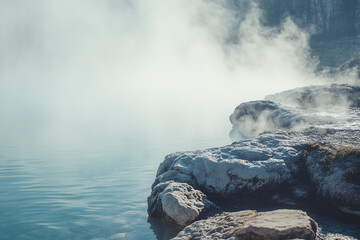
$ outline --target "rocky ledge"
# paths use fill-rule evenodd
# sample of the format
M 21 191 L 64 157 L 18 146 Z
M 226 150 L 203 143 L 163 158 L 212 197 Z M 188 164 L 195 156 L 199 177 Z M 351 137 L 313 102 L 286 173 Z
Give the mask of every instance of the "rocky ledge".
M 190 225 L 181 231 L 173 240 L 200 239 L 215 239 L 262 240 L 287 239 L 299 239 L 312 240 L 316 238 L 317 226 L 314 220 L 309 217 L 305 212 L 297 210 L 291 210 L 284 209 L 266 212 L 259 212 L 252 210 L 233 212 L 225 212 L 209 218 L 205 220 L 200 220 Z
M 265 205 L 298 208 L 313 204 L 324 206 L 328 210 L 334 209 L 356 216 L 360 213 L 360 115 L 357 105 L 360 101 L 360 88 L 347 85 L 333 85 L 296 89 L 293 94 L 289 91 L 268 97 L 275 101 L 266 100 L 244 103 L 237 107 L 230 118 L 233 124 L 232 134 L 237 137 L 237 141 L 227 146 L 195 151 L 172 153 L 160 165 L 148 201 L 149 216 L 160 218 L 182 229 L 193 222 L 197 221 L 180 233 L 179 238 L 188 239 L 199 231 L 210 238 L 216 237 L 215 232 L 228 236 L 230 230 L 236 239 L 267 239 L 262 237 L 242 238 L 236 233 L 247 231 L 248 227 L 237 227 L 231 230 L 221 224 L 221 219 L 227 218 L 234 221 L 250 222 L 246 220 L 232 220 L 237 214 L 224 213 L 212 218 L 208 217 L 230 208 L 229 204 L 259 208 Z M 320 95 L 345 100 L 333 111 L 327 106 L 319 111 L 322 101 Z M 294 97 L 293 107 L 281 103 L 281 99 L 289 99 L 285 96 Z M 241 139 L 240 136 L 255 135 L 259 132 L 263 132 L 253 138 Z M 266 216 L 268 215 L 249 211 L 250 216 Z M 299 235 L 290 238 L 313 239 Z M 280 235 L 275 226 L 270 231 Z M 302 100 L 305 106 L 298 110 Z M 294 126 L 300 126 L 298 130 L 294 132 Z M 313 97 L 299 97 L 304 95 Z M 270 239 L 284 239 L 275 237 Z M 218 222 L 218 226 L 213 222 Z M 305 230 L 300 231 L 305 234 Z

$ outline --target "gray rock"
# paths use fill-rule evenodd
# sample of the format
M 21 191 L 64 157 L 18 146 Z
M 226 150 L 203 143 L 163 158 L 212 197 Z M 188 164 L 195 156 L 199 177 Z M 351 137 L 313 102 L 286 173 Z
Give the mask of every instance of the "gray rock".
M 201 189 L 205 194 L 215 194 L 223 198 L 236 198 L 240 196 L 245 197 L 250 194 L 267 192 L 276 194 L 281 186 L 288 185 L 293 198 L 300 199 L 306 197 L 308 193 L 306 192 L 309 187 L 319 189 L 318 194 L 327 198 L 330 202 L 337 199 L 355 199 L 350 201 L 342 201 L 342 207 L 355 206 L 354 210 L 358 211 L 357 205 L 353 204 L 360 192 L 360 183 L 344 181 L 344 177 L 347 173 L 356 171 L 350 165 L 356 166 L 354 158 L 346 158 L 341 161 L 341 168 L 336 164 L 327 165 L 319 160 L 323 157 L 317 156 L 314 151 L 307 155 L 307 143 L 318 143 L 325 146 L 341 146 L 360 142 L 360 130 L 342 129 L 329 129 L 312 127 L 300 132 L 288 132 L 280 131 L 264 133 L 255 138 L 236 142 L 227 146 L 198 151 L 181 152 L 168 155 L 160 165 L 156 179 L 153 185 L 153 192 L 158 190 L 157 185 L 171 180 L 187 183 L 197 189 Z M 300 172 L 309 172 L 312 179 L 308 179 L 312 186 L 293 185 L 294 181 L 302 181 L 301 178 L 307 178 Z M 334 185 L 339 184 L 340 180 L 342 184 L 341 191 L 335 191 Z
M 293 239 L 295 238 L 311 240 L 309 239 L 316 239 L 317 225 L 305 212 L 298 210 L 291 210 L 284 209 L 267 212 L 244 211 L 229 213 L 223 213 L 205 220 L 198 221 L 188 226 L 175 237 L 174 240 L 187 239 L 243 239 L 264 240 Z
M 292 131 L 299 131 L 311 126 L 327 126 L 331 125 L 334 127 L 345 127 L 351 122 L 355 122 L 359 125 L 359 121 L 358 111 L 348 108 L 360 108 L 360 87 L 343 84 L 331 84 L 333 85 L 313 86 L 293 89 L 275 94 L 266 96 L 264 100 L 247 102 L 243 103 L 236 107 L 230 118 L 232 124 L 232 128 L 229 135 L 233 141 L 237 141 L 256 136 L 265 131 L 281 130 Z M 352 114 L 357 115 L 354 120 Z
M 156 185 L 148 199 L 148 212 L 151 217 L 157 217 L 163 219 L 163 220 L 180 228 L 184 227 L 198 219 L 201 214 L 212 209 L 217 209 L 216 205 L 209 201 L 201 191 L 196 190 L 191 186 L 185 183 L 180 183 L 169 181 Z
M 295 149 L 289 142 L 291 142 L 291 136 L 284 132 L 276 134 L 272 134 L 270 138 L 266 134 L 256 139 L 246 140 L 223 147 L 204 150 L 171 154 L 167 156 L 159 168 L 155 184 L 172 180 L 185 182 L 207 193 L 215 193 L 224 196 L 229 196 L 241 192 L 253 192 L 261 189 L 265 187 L 274 188 L 279 184 L 291 178 L 291 170 L 294 161 L 302 156 L 302 152 Z
M 230 116 L 230 120 L 233 126 L 230 135 L 231 139 L 235 141 L 241 139 L 253 137 L 264 131 L 279 129 L 286 130 L 294 129 L 295 127 L 305 123 L 304 119 L 288 110 L 282 108 L 277 104 L 273 102 L 269 101 L 261 100 L 263 101 L 254 101 L 243 103 L 236 107 L 234 113 Z
M 259 134 L 259 129 L 268 130 L 255 137 L 238 141 L 226 146 L 197 151 L 179 152 L 168 155 L 160 165 L 152 189 L 152 193 L 148 200 L 150 216 L 159 217 L 182 228 L 197 219 L 201 218 L 202 214 L 215 205 L 206 199 L 205 194 L 212 197 L 220 205 L 229 200 L 234 200 L 252 204 L 255 196 L 259 199 L 269 202 L 275 201 L 283 206 L 295 206 L 300 202 L 308 201 L 308 203 L 320 199 L 344 212 L 355 214 L 360 213 L 360 112 L 358 108 L 360 104 L 360 87 L 339 84 L 327 86 L 314 86 L 292 90 L 267 97 L 279 103 L 264 101 L 257 101 L 241 104 L 235 110 L 230 119 L 233 124 L 233 135 Z M 353 145 L 353 154 L 341 156 L 336 154 L 335 161 L 322 161 L 330 154 L 336 153 L 337 149 L 346 149 L 349 145 Z M 310 126 L 297 131 L 285 131 L 304 123 Z M 330 107 L 324 106 L 337 104 L 341 108 L 334 111 L 325 113 Z M 288 107 L 296 110 L 291 111 L 281 105 L 285 100 L 296 107 Z M 325 119 L 332 117 L 331 121 L 317 121 L 322 115 Z M 320 148 L 311 148 L 315 144 L 319 144 Z M 354 108 L 348 110 L 349 105 Z
M 267 96 L 266 95 L 265 99 L 278 103 L 283 104 L 297 106 L 304 109 L 314 108 L 318 108 L 326 110 L 326 108 L 335 106 L 342 107 L 351 107 L 360 108 L 360 86 L 353 86 L 346 84 L 330 84 L 332 85 L 310 86 L 299 88 L 294 89 Z

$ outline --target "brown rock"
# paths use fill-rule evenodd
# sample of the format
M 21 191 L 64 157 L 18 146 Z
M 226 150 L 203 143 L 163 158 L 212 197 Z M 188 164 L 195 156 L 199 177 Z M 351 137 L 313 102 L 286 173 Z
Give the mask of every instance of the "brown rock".
M 316 238 L 316 232 L 317 228 L 316 224 L 305 212 L 298 210 L 281 209 L 267 212 L 257 212 L 252 210 L 229 213 L 223 213 L 207 219 L 198 221 L 190 225 L 178 234 L 174 239 L 178 240 L 182 239 L 227 239 L 250 240 L 266 240 L 289 239 L 301 239 L 312 240 Z

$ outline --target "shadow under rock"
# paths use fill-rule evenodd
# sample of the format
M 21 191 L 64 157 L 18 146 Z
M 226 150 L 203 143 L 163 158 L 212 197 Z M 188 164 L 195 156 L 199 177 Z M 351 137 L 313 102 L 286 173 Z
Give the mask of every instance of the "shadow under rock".
M 158 240 L 168 240 L 174 238 L 180 231 L 180 230 L 169 224 L 167 224 L 160 219 L 149 217 L 148 217 L 147 221 L 150 225 L 150 229 L 154 232 L 155 235 Z

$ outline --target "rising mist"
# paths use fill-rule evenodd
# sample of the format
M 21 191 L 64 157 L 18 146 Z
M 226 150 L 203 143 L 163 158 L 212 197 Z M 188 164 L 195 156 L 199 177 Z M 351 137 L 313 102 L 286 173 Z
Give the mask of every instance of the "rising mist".
M 289 18 L 284 19 L 280 25 L 275 27 L 264 26 L 261 12 L 254 3 L 240 14 L 215 1 L 196 0 L 192 1 L 96 1 L 46 1 L 35 0 L 31 1 L 1 1 L 0 6 L 0 107 L 1 111 L 0 126 L 0 142 L 11 144 L 25 143 L 37 141 L 50 143 L 82 141 L 90 139 L 118 139 L 125 140 L 133 136 L 137 138 L 159 135 L 166 139 L 221 136 L 225 139 L 230 128 L 228 117 L 240 102 L 262 98 L 266 95 L 291 88 L 328 81 L 327 72 L 316 72 L 317 59 L 311 56 L 309 44 L 309 33 L 301 29 Z

